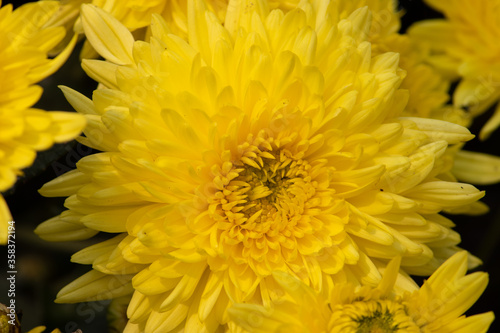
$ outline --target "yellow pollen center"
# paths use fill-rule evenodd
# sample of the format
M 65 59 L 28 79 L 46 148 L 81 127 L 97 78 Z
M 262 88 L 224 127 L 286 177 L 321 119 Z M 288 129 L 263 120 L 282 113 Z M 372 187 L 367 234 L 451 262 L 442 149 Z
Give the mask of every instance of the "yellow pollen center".
M 415 333 L 420 332 L 419 328 L 408 314 L 407 308 L 403 304 L 398 301 L 386 300 L 381 299 L 370 301 L 359 301 L 348 304 L 336 306 L 333 310 L 336 314 L 331 317 L 336 319 L 329 323 L 330 328 L 336 328 L 335 331 L 340 328 L 338 331 L 350 331 L 358 333 L 389 333 L 402 332 Z
M 357 332 L 360 333 L 390 333 L 398 331 L 398 326 L 394 324 L 394 320 L 392 314 L 387 310 L 384 312 L 377 310 L 371 314 L 367 316 L 363 316 L 356 320 L 359 326 Z
M 263 136 L 250 138 L 230 153 L 227 151 L 222 154 L 223 164 L 211 166 L 213 186 L 207 198 L 208 209 L 198 216 L 193 226 L 202 234 L 209 230 L 210 234 L 204 242 L 206 251 L 214 256 L 222 255 L 226 258 L 230 257 L 239 264 L 249 264 L 253 271 L 262 276 L 267 276 L 274 270 L 285 268 L 285 263 L 301 260 L 298 256 L 315 255 L 323 248 L 332 246 L 337 235 L 339 241 L 343 239 L 343 221 L 333 216 L 341 206 L 334 196 L 335 191 L 330 188 L 329 175 L 333 172 L 326 166 L 327 160 L 308 161 L 306 152 L 308 142 L 295 136 L 277 140 Z M 219 265 L 213 261 L 212 265 Z
M 240 191 L 246 194 L 245 202 L 241 202 L 238 206 L 244 215 L 242 224 L 247 224 L 251 222 L 260 223 L 275 221 L 277 213 L 281 212 L 286 213 L 283 218 L 290 218 L 294 215 L 299 214 L 303 211 L 302 207 L 308 195 L 300 190 L 308 186 L 307 171 L 310 167 L 306 161 L 301 160 L 295 161 L 287 157 L 280 159 L 279 155 L 277 158 L 266 160 L 263 166 L 259 168 L 247 165 L 236 180 L 237 182 L 241 182 Z

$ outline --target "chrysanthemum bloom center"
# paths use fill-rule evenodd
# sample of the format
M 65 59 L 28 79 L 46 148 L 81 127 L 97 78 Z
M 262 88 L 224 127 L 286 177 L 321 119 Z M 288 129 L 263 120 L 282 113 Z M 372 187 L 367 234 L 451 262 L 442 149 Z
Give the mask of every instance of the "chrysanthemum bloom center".
M 343 332 L 372 333 L 416 332 L 421 331 L 408 314 L 408 311 L 404 305 L 398 302 L 389 300 L 378 300 L 376 301 L 360 301 L 345 305 L 339 305 L 333 308 L 333 315 L 330 324 L 330 332 Z
M 232 200 L 238 202 L 237 206 L 244 215 L 240 218 L 242 226 L 255 221 L 257 229 L 260 226 L 265 228 L 264 223 L 273 224 L 273 221 L 282 220 L 299 216 L 303 209 L 304 202 L 314 194 L 314 186 L 308 173 L 311 168 L 308 162 L 300 159 L 293 159 L 287 151 L 282 150 L 278 152 L 271 152 L 265 151 L 258 154 L 255 160 L 246 160 L 252 165 L 245 165 L 239 175 L 232 183 L 237 189 L 231 193 L 237 193 L 245 197 L 244 201 Z
M 219 255 L 232 258 L 237 264 L 249 264 L 258 275 L 266 276 L 276 269 L 288 270 L 288 264 L 301 259 L 300 255 L 309 255 L 317 253 L 322 249 L 334 245 L 336 236 L 342 242 L 343 223 L 339 222 L 335 229 L 330 222 L 339 206 L 334 203 L 338 200 L 334 196 L 335 190 L 331 188 L 329 178 L 329 168 L 325 166 L 326 161 L 319 159 L 308 161 L 308 149 L 311 140 L 301 140 L 297 134 L 276 138 L 261 131 L 257 136 L 250 135 L 245 142 L 233 147 L 232 151 L 222 154 L 223 163 L 212 167 L 213 181 L 216 191 L 208 197 L 208 211 L 201 215 L 217 223 L 217 231 L 212 230 L 212 239 L 218 239 Z
M 398 329 L 398 327 L 394 325 L 394 321 L 390 312 L 387 311 L 383 313 L 377 310 L 369 316 L 363 316 L 357 320 L 359 327 L 357 332 L 364 333 L 373 333 L 396 332 Z
M 242 157 L 231 165 L 231 170 L 227 174 L 227 178 L 232 178 L 227 185 L 214 196 L 218 199 L 215 204 L 220 204 L 220 212 L 223 218 L 239 231 L 240 235 L 235 238 L 242 240 L 247 237 L 246 232 L 251 231 L 259 233 L 265 233 L 269 236 L 277 236 L 279 232 L 299 223 L 306 207 L 312 205 L 308 200 L 315 196 L 318 183 L 312 179 L 310 172 L 318 168 L 313 168 L 307 161 L 302 159 L 285 148 L 279 148 L 268 141 L 263 141 L 258 145 L 242 144 L 238 148 L 245 151 Z M 229 167 L 229 163 L 225 163 L 222 168 Z
M 301 187 L 299 186 L 294 186 L 294 181 L 304 183 L 302 176 L 308 172 L 304 169 L 309 165 L 301 160 L 295 161 L 283 155 L 283 162 L 279 156 L 277 161 L 274 155 L 269 162 L 265 161 L 264 165 L 260 167 L 250 167 L 245 168 L 236 181 L 242 181 L 241 191 L 244 192 L 248 189 L 247 196 L 248 200 L 243 206 L 242 211 L 247 219 L 257 216 L 255 221 L 263 223 L 274 220 L 275 213 L 283 206 L 279 203 L 283 200 L 295 206 L 301 203 L 296 201 L 296 196 L 305 197 L 302 193 L 293 192 L 289 187 Z

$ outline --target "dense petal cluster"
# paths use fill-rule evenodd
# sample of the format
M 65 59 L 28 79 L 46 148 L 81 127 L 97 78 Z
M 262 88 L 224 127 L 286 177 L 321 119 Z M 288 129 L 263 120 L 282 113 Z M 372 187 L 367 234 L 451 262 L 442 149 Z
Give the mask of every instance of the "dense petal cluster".
M 93 270 L 66 286 L 58 296 L 59 303 L 119 297 L 133 293 L 128 309 L 127 332 L 210 331 L 230 325 L 227 309 L 231 304 L 245 302 L 264 304 L 280 299 L 282 289 L 271 272 L 284 271 L 320 292 L 329 293 L 334 285 L 347 282 L 376 286 L 389 260 L 400 255 L 403 270 L 397 288 L 411 285 L 406 273 L 429 275 L 446 259 L 458 250 L 459 235 L 451 229 L 453 223 L 438 213 L 474 203 L 484 195 L 471 185 L 449 181 L 450 160 L 443 155 L 448 148 L 473 138 L 468 130 L 458 125 L 434 119 L 403 117 L 409 91 L 399 88 L 405 73 L 399 67 L 399 54 L 390 52 L 374 54 L 368 38 L 373 17 L 368 7 L 359 8 L 342 18 L 334 1 L 301 1 L 297 8 L 286 12 L 270 9 L 266 1 L 236 1 L 229 3 L 223 25 L 202 0 L 191 0 L 187 7 L 187 41 L 171 33 L 167 23 L 158 15 L 153 16 L 150 41 L 135 41 L 128 29 L 109 14 L 91 4 L 82 6 L 82 26 L 89 41 L 105 60 L 83 60 L 84 70 L 106 88 L 95 91 L 91 100 L 67 87 L 62 90 L 77 111 L 87 116 L 88 124 L 81 142 L 103 152 L 83 158 L 75 169 L 45 185 L 40 192 L 47 196 L 67 196 L 65 213 L 41 224 L 36 231 L 44 240 L 67 241 L 89 238 L 100 232 L 117 234 L 112 238 L 80 251 L 71 258 L 75 263 L 92 264 Z
M 393 288 L 399 269 L 399 258 L 394 259 L 389 264 L 379 285 L 375 287 L 358 287 L 351 284 L 339 285 L 329 297 L 325 298 L 297 279 L 281 272 L 274 273 L 277 281 L 290 295 L 289 299 L 268 307 L 252 304 L 235 304 L 229 311 L 231 318 L 249 333 L 282 332 L 313 333 L 360 332 L 406 332 L 410 333 L 431 332 L 447 333 L 486 332 L 494 318 L 493 312 L 467 317 L 462 315 L 479 297 L 487 286 L 488 274 L 481 272 L 465 275 L 467 267 L 467 254 L 462 252 L 456 254 L 449 259 L 418 289 L 398 295 L 394 293 Z
M 406 72 L 401 88 L 410 90 L 409 100 L 404 112 L 410 116 L 440 119 L 455 122 L 465 126 L 469 124 L 464 112 L 450 112 L 448 107 L 445 113 L 442 109 L 449 98 L 448 91 L 450 82 L 434 71 L 432 67 L 425 63 L 427 53 L 407 35 L 399 33 L 401 26 L 400 18 L 402 14 L 398 9 L 398 3 L 394 0 L 356 0 L 352 1 L 338 1 L 336 4 L 338 8 L 339 17 L 344 18 L 348 16 L 354 11 L 366 5 L 372 12 L 372 23 L 367 37 L 372 46 L 372 54 L 376 55 L 387 52 L 396 52 L 400 54 L 399 66 Z M 451 113 L 459 113 L 460 116 L 450 117 Z
M 403 114 L 411 116 L 439 119 L 465 126 L 471 125 L 471 114 L 462 109 L 463 103 L 457 103 L 453 106 L 447 104 L 451 98 L 449 94 L 452 78 L 439 71 L 429 62 L 429 58 L 433 59 L 434 55 L 430 55 L 429 48 L 422 46 L 422 38 L 413 34 L 408 35 L 399 33 L 401 23 L 396 1 L 390 0 L 375 1 L 365 0 L 357 0 L 353 1 L 340 1 L 339 6 L 343 16 L 362 5 L 367 5 L 373 13 L 373 21 L 369 36 L 374 54 L 378 54 L 382 52 L 396 52 L 400 54 L 400 61 L 399 66 L 407 72 L 400 88 L 409 90 L 409 99 Z M 500 181 L 500 175 L 497 171 L 500 164 L 500 157 L 463 150 L 459 146 L 447 151 L 448 158 L 452 159 L 450 178 L 455 177 L 462 181 L 474 184 L 493 184 Z M 465 210 L 461 213 L 478 214 L 486 212 L 488 207 L 477 205 Z M 434 26 L 426 33 L 435 37 Z M 444 44 L 433 39 L 435 45 L 439 48 Z M 448 58 L 442 63 L 447 65 Z M 445 43 L 451 43 L 448 39 Z M 445 48 L 450 52 L 451 48 Z
M 63 142 L 72 139 L 80 133 L 86 123 L 84 117 L 74 113 L 52 112 L 31 108 L 38 100 L 42 93 L 42 88 L 34 84 L 56 71 L 64 62 L 74 46 L 75 38 L 55 59 L 48 59 L 47 54 L 65 37 L 65 29 L 44 26 L 59 6 L 57 1 L 44 1 L 24 5 L 13 11 L 11 4 L 0 8 L 0 85 L 0 192 L 6 191 L 14 184 L 22 169 L 31 165 L 36 155 L 36 151 L 47 149 L 56 142 Z M 5 244 L 7 239 L 7 222 L 12 219 L 8 207 L 0 194 L 0 244 Z
M 433 0 L 425 0 L 428 4 L 445 15 L 445 18 L 422 21 L 417 23 L 409 30 L 409 34 L 424 45 L 430 46 L 432 52 L 426 60 L 443 74 L 451 78 L 462 78 L 453 96 L 454 104 L 458 106 L 468 106 L 473 116 L 480 114 L 496 103 L 500 98 L 500 47 L 498 43 L 500 36 L 500 29 L 498 25 L 500 18 L 500 1 L 496 0 L 487 1 L 455 0 L 445 2 Z M 483 128 L 480 134 L 480 138 L 487 138 L 498 126 L 500 122 L 500 107 L 497 107 L 496 113 Z

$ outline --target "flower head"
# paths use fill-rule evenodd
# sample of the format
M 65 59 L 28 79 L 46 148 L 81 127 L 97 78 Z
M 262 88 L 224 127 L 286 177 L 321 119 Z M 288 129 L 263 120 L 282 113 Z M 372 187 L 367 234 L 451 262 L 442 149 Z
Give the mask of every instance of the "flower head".
M 289 298 L 268 307 L 252 304 L 237 304 L 229 309 L 230 317 L 239 325 L 250 333 L 265 332 L 376 332 L 386 333 L 397 332 L 486 332 L 494 318 L 493 312 L 466 317 L 461 315 L 473 305 L 485 289 L 488 282 L 488 274 L 481 272 L 465 275 L 467 267 L 467 254 L 463 252 L 456 254 L 449 259 L 418 289 L 399 294 L 394 291 L 393 287 L 398 275 L 400 262 L 398 258 L 392 260 L 385 271 L 382 281 L 375 287 L 361 287 L 350 284 L 337 285 L 330 296 L 326 298 L 295 278 L 282 272 L 275 272 L 276 281 L 287 291 Z
M 341 21 L 332 2 L 303 1 L 292 11 L 269 10 L 265 1 L 234 1 L 229 4 L 224 26 L 201 0 L 188 1 L 188 41 L 171 34 L 166 22 L 158 16 L 153 16 L 150 42 L 135 41 L 127 29 L 106 12 L 89 5 L 83 7 L 82 22 L 87 38 L 106 61 L 83 60 L 85 72 L 108 88 L 94 91 L 93 101 L 66 87 L 65 96 L 90 121 L 80 141 L 103 152 L 81 159 L 76 169 L 43 186 L 41 193 L 47 196 L 68 196 L 65 205 L 69 210 L 39 226 L 36 231 L 44 239 L 55 241 L 85 239 L 103 231 L 119 235 L 74 254 L 72 261 L 92 265 L 94 269 L 65 287 L 58 295 L 58 303 L 124 296 L 134 292 L 128 308 L 129 331 L 165 332 L 184 327 L 186 331 L 215 330 L 229 321 L 226 309 L 234 302 L 268 303 L 279 297 L 272 271 L 286 271 L 319 291 L 328 291 L 333 284 L 350 281 L 356 284 L 376 285 L 381 280 L 380 272 L 391 258 L 400 255 L 405 272 L 428 275 L 443 261 L 458 250 L 459 235 L 451 230 L 452 222 L 438 214 L 478 200 L 483 194 L 470 185 L 447 181 L 440 173 L 449 167 L 440 158 L 448 146 L 469 140 L 472 136 L 465 128 L 438 120 L 400 117 L 407 101 L 407 92 L 399 89 L 403 73 L 398 67 L 398 54 L 388 52 L 372 57 L 371 44 L 366 40 L 371 20 L 370 11 L 364 6 Z
M 48 59 L 47 55 L 65 36 L 64 28 L 46 27 L 44 25 L 58 8 L 58 1 L 42 1 L 24 5 L 13 11 L 11 4 L 0 8 L 0 80 L 2 84 L 0 88 L 0 192 L 6 191 L 14 184 L 22 169 L 31 165 L 36 155 L 36 151 L 47 149 L 56 142 L 62 142 L 70 140 L 80 133 L 85 124 L 85 120 L 80 114 L 62 112 L 52 112 L 31 108 L 38 100 L 42 93 L 42 88 L 34 84 L 56 71 L 68 57 L 77 39 L 74 39 L 55 59 Z M 7 222 L 13 219 L 2 196 L 0 194 L 0 244 L 7 243 Z
M 430 47 L 432 52 L 427 61 L 444 74 L 451 78 L 462 78 L 453 96 L 454 104 L 458 106 L 468 106 L 471 113 L 475 116 L 486 110 L 500 99 L 500 88 L 498 83 L 500 79 L 500 47 L 497 42 L 500 37 L 500 30 L 497 26 L 500 16 L 500 1 L 496 0 L 487 1 L 455 0 L 446 3 L 434 0 L 425 0 L 428 4 L 445 15 L 445 19 L 434 19 L 416 23 L 409 31 L 412 38 Z M 500 108 L 497 107 L 495 114 L 483 128 L 480 134 L 480 138 L 486 138 L 497 128 L 500 121 Z
M 373 1 L 367 0 L 356 0 L 352 1 L 338 1 L 340 17 L 344 17 L 356 9 L 366 5 L 373 13 L 373 22 L 367 38 L 371 42 L 373 55 L 388 52 L 396 52 L 400 54 L 399 66 L 405 70 L 406 74 L 400 88 L 409 90 L 409 98 L 403 114 L 408 116 L 430 118 L 448 121 L 467 127 L 471 124 L 472 116 L 460 107 L 447 104 L 451 98 L 449 93 L 451 82 L 450 78 L 435 70 L 434 66 L 428 63 L 429 55 L 429 49 L 422 46 L 422 40 L 413 34 L 399 34 L 401 24 L 400 19 L 401 14 L 397 9 L 397 3 L 392 0 Z M 462 150 L 460 146 L 456 146 L 446 152 L 447 158 L 453 161 L 450 165 L 451 167 L 450 179 L 457 178 L 462 181 L 474 184 L 493 184 L 500 181 L 500 176 L 497 171 L 500 164 L 500 159 L 495 156 Z M 489 209 L 484 205 L 474 204 L 464 209 L 460 212 L 476 215 L 484 213 Z M 429 34 L 435 34 L 432 30 Z

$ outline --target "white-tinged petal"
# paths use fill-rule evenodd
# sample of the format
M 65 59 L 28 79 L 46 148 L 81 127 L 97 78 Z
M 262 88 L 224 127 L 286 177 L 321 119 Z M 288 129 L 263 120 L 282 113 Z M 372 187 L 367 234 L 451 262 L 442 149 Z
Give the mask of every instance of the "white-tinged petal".
M 463 150 L 461 150 L 456 153 L 452 172 L 458 179 L 464 182 L 481 185 L 487 185 L 496 183 L 500 181 L 500 157 L 482 153 Z
M 468 129 L 462 126 L 445 121 L 441 120 L 425 118 L 409 117 L 403 117 L 399 119 L 407 120 L 411 121 L 415 123 L 418 129 L 427 134 L 433 141 L 444 140 L 451 144 L 455 144 L 465 142 L 470 140 L 474 138 L 474 134 L 473 136 Z
M 85 301 L 93 301 L 109 299 L 127 295 L 133 293 L 133 288 L 131 283 L 132 275 L 109 275 L 93 270 L 92 270 L 73 281 L 60 290 L 55 301 L 57 303 L 75 303 Z

